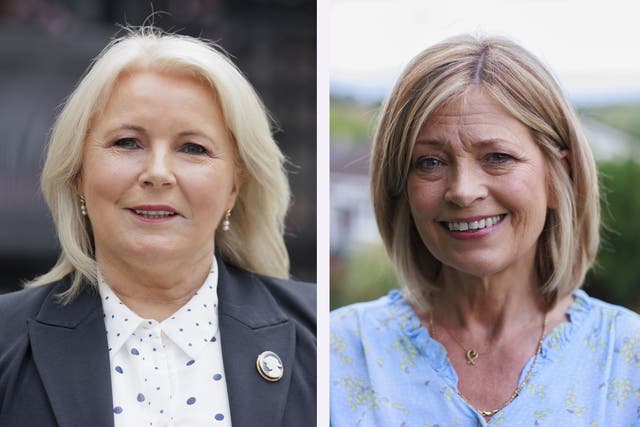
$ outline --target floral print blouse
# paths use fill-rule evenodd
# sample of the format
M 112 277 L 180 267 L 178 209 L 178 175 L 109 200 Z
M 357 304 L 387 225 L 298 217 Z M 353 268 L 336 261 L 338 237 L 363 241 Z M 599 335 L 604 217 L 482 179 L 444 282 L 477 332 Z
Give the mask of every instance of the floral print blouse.
M 568 312 L 570 321 L 559 325 L 545 337 L 541 354 L 529 381 L 516 399 L 487 421 L 457 394 L 458 377 L 447 357 L 444 347 L 430 336 L 400 292 L 396 290 L 377 300 L 344 307 L 331 314 L 330 414 L 332 427 L 352 426 L 453 427 L 482 426 L 560 426 L 617 427 L 640 426 L 640 316 L 624 308 L 605 303 L 590 297 L 581 289 L 574 293 L 575 300 Z M 533 356 L 523 370 L 520 378 L 521 382 L 532 364 Z

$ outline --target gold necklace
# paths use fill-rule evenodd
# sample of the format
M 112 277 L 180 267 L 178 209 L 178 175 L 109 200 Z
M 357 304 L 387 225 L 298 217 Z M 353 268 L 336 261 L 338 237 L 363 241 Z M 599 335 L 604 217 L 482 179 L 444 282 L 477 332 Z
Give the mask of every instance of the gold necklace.
M 511 403 L 519 394 L 528 382 L 533 372 L 542 349 L 542 346 L 545 334 L 547 321 L 546 312 L 544 313 L 543 320 L 542 329 L 532 363 L 523 380 L 516 388 L 509 399 L 503 403 L 498 408 L 491 410 L 485 410 L 475 409 L 484 417 L 491 417 Z M 472 349 L 465 350 L 461 343 L 450 333 L 449 334 L 454 340 L 459 345 L 466 351 L 467 363 L 473 365 L 479 354 Z M 435 339 L 435 329 L 433 321 L 433 315 L 430 311 L 429 316 L 430 335 Z M 457 393 L 466 403 L 473 407 L 473 406 L 458 389 Z M 473 363 L 471 363 L 469 354 L 472 350 L 475 354 L 475 358 L 473 358 Z M 447 333 L 449 332 L 445 329 Z
M 458 339 L 454 334 L 445 328 L 442 328 L 460 347 L 465 353 L 466 360 L 468 365 L 474 366 L 479 356 L 487 353 L 487 351 L 479 352 L 472 348 L 466 348 Z M 435 327 L 433 323 L 433 317 L 430 313 L 430 325 L 435 337 Z
M 467 360 L 466 364 L 470 365 L 475 366 L 476 362 L 480 355 L 486 354 L 488 351 L 479 352 L 472 348 L 466 348 L 456 336 L 451 332 L 445 328 L 442 328 L 454 341 L 465 353 L 465 356 Z M 435 326 L 433 322 L 433 316 L 432 312 L 429 312 L 429 323 L 431 335 L 435 338 Z

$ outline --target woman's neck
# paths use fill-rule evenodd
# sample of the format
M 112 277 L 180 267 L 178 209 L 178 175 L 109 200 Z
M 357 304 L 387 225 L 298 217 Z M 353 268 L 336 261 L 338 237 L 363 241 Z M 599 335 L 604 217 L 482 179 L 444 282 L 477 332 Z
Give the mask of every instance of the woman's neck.
M 99 270 L 106 282 L 125 305 L 142 318 L 150 318 L 159 321 L 166 319 L 187 303 L 204 282 L 210 270 L 213 256 L 211 252 L 195 257 L 190 257 L 186 260 L 178 259 L 149 261 L 145 260 L 135 260 L 102 256 L 97 251 L 96 256 Z
M 550 308 L 540 290 L 540 282 L 533 269 L 516 269 L 486 277 L 474 277 L 443 266 L 437 282 L 439 290 L 431 296 L 431 312 L 420 314 L 422 325 L 429 330 L 431 336 L 444 346 L 447 356 L 459 377 L 458 390 L 475 407 L 487 410 L 499 408 L 512 398 L 527 362 L 538 356 L 542 338 L 560 323 L 567 321 L 567 310 L 573 299 L 570 295 L 561 298 Z
M 432 299 L 433 315 L 440 326 L 452 331 L 464 331 L 466 335 L 477 337 L 483 342 L 496 343 L 511 331 L 518 330 L 540 324 L 546 309 L 543 297 L 539 289 L 539 282 L 533 269 L 523 273 L 507 272 L 486 277 L 474 277 L 444 266 L 438 280 L 440 291 L 434 294 Z

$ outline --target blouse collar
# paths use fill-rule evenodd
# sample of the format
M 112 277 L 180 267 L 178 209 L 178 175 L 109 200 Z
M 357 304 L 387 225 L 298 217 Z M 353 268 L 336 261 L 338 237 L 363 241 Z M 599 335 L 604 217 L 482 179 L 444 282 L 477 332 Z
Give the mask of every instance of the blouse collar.
M 126 341 L 132 337 L 137 341 L 144 341 L 152 329 L 159 327 L 163 334 L 170 339 L 177 345 L 190 357 L 194 360 L 207 342 L 216 340 L 215 336 L 218 330 L 218 299 L 217 295 L 218 273 L 218 266 L 214 256 L 210 271 L 204 283 L 188 302 L 172 315 L 160 323 L 152 319 L 145 319 L 139 316 L 122 302 L 98 271 L 98 283 L 104 313 L 109 352 L 114 354 L 120 351 Z

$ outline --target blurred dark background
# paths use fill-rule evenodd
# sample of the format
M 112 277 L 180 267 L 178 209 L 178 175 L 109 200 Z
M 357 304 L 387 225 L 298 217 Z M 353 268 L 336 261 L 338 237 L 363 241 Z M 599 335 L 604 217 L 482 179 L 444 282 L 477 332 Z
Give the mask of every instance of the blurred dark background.
M 0 293 L 20 288 L 21 283 L 47 271 L 56 261 L 59 251 L 51 218 L 39 190 L 39 175 L 44 159 L 45 146 L 57 111 L 92 60 L 118 31 L 118 24 L 140 25 L 146 22 L 177 33 L 206 38 L 223 46 L 259 93 L 276 122 L 275 138 L 290 162 L 288 166 L 293 198 L 287 221 L 287 244 L 291 258 L 292 278 L 309 281 L 316 279 L 316 2 L 306 0 L 135 0 L 0 0 L 0 183 Z

